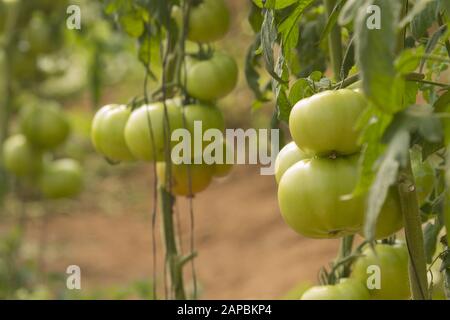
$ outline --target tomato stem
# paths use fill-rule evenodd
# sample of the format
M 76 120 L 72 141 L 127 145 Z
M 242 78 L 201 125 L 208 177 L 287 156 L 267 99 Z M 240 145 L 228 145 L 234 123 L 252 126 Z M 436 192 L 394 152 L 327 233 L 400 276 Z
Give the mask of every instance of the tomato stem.
M 3 73 L 1 76 L 3 81 L 0 81 L 4 86 L 0 88 L 0 146 L 2 146 L 8 135 L 9 126 L 8 125 L 11 114 L 13 99 L 12 72 L 12 65 L 11 61 L 13 56 L 15 38 L 17 35 L 16 29 L 17 21 L 20 9 L 20 1 L 8 4 L 7 7 L 6 21 L 0 21 L 0 23 L 5 23 L 4 38 L 2 48 L 4 52 L 4 57 L 2 65 Z M 1 160 L 0 161 L 0 200 L 1 200 L 7 181 L 7 175 L 1 165 Z M 2 148 L 0 148 L 0 160 L 2 157 Z
M 341 29 L 339 25 L 335 24 L 328 36 L 328 43 L 331 60 L 331 66 L 334 74 L 334 78 L 337 82 L 341 80 L 340 72 L 341 70 L 342 56 L 342 48 Z M 327 16 L 330 17 L 337 3 L 337 0 L 324 0 L 324 3 Z
M 404 222 L 405 234 L 409 255 L 409 276 L 411 287 L 412 299 L 417 300 L 425 300 L 429 298 L 427 280 L 427 269 L 423 235 L 421 225 L 421 220 L 415 184 L 411 166 L 411 162 L 408 156 L 407 165 L 400 170 L 398 189 L 399 191 L 401 206 Z
M 182 268 L 185 263 L 186 258 L 183 259 L 179 254 L 176 242 L 175 229 L 173 217 L 173 206 L 175 199 L 173 195 L 166 191 L 164 187 L 159 186 L 160 199 L 162 206 L 162 213 L 163 233 L 166 250 L 166 264 L 168 265 L 171 284 L 170 284 L 172 291 L 176 300 L 185 300 L 186 296 L 184 287 L 183 274 Z

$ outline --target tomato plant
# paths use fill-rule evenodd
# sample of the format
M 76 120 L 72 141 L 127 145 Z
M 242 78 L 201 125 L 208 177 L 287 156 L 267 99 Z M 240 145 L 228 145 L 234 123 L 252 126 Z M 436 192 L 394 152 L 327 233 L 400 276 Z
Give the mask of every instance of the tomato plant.
M 445 245 L 440 255 L 444 277 L 450 278 L 450 263 L 446 260 L 448 245 L 439 235 L 450 227 L 448 180 L 443 178 L 448 168 L 449 122 L 440 117 L 449 110 L 449 82 L 445 81 L 450 63 L 450 45 L 448 34 L 450 8 L 445 1 L 327 1 L 255 1 L 249 19 L 255 34 L 255 40 L 248 50 L 246 62 L 246 79 L 255 96 L 255 106 L 259 107 L 272 98 L 276 103 L 271 126 L 281 128 L 288 124 L 292 138 L 301 151 L 309 153 L 310 159 L 302 159 L 297 150 L 289 154 L 290 144 L 280 152 L 277 169 L 279 208 L 288 225 L 301 234 L 315 238 L 341 236 L 341 245 L 337 258 L 330 266 L 331 270 L 321 272 L 321 284 L 328 285 L 337 283 L 339 279 L 348 277 L 358 250 L 353 248 L 353 232 L 361 233 L 375 247 L 379 246 L 378 239 L 383 239 L 382 251 L 398 250 L 393 243 L 399 229 L 404 228 L 407 250 L 403 249 L 402 257 L 397 271 L 401 282 L 398 294 L 390 294 L 388 284 L 386 297 L 429 299 L 426 265 L 431 263 L 439 241 Z M 400 258 L 387 253 L 386 264 L 391 260 L 395 265 Z M 413 275 L 406 267 L 407 256 L 414 267 Z M 265 68 L 271 79 L 265 83 L 261 65 Z M 395 283 L 394 276 L 387 282 Z M 280 166 L 285 162 L 288 169 Z M 350 166 L 349 157 L 354 160 Z

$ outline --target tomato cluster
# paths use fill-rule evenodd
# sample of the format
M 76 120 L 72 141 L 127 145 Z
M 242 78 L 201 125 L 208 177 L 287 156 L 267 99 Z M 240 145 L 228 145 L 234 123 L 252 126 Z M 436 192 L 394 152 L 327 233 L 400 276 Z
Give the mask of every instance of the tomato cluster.
M 350 277 L 347 279 L 341 279 L 340 282 L 334 285 L 325 285 L 313 287 L 304 292 L 301 298 L 303 300 L 405 300 L 410 298 L 410 288 L 408 276 L 408 252 L 405 244 L 398 242 L 393 245 L 383 244 L 376 244 L 372 249 L 369 245 L 362 249 L 361 255 L 352 265 Z
M 202 144 L 200 151 L 195 148 L 194 136 L 203 135 L 207 129 L 217 129 L 223 132 L 225 128 L 224 118 L 220 110 L 216 105 L 216 101 L 230 93 L 236 85 L 238 77 L 238 69 L 235 60 L 224 52 L 210 52 L 186 56 L 182 70 L 183 88 L 188 97 L 178 97 L 154 102 L 134 108 L 123 105 L 108 105 L 101 108 L 94 117 L 91 133 L 93 145 L 98 152 L 112 161 L 129 161 L 138 160 L 156 162 L 158 179 L 162 185 L 176 195 L 191 196 L 206 189 L 214 177 L 224 177 L 230 172 L 232 165 L 226 163 L 226 156 L 229 148 L 224 141 L 218 141 L 218 149 L 222 149 L 223 163 L 206 164 L 202 158 L 206 143 Z M 230 11 L 223 0 L 206 0 L 192 3 L 187 20 L 187 40 L 194 41 L 201 45 L 221 39 L 227 32 L 230 26 Z M 190 134 L 190 163 L 176 163 L 166 158 L 181 141 L 172 141 L 172 133 L 178 129 L 184 129 Z M 175 6 L 172 15 L 180 26 L 183 24 L 182 9 Z M 195 123 L 201 123 L 201 132 L 196 132 Z M 171 178 L 165 177 L 170 170 Z
M 359 133 L 356 126 L 358 119 L 367 107 L 365 98 L 360 90 L 341 89 L 334 91 L 325 91 L 299 101 L 292 109 L 289 120 L 289 127 L 293 140 L 280 151 L 275 162 L 275 177 L 278 183 L 278 198 L 280 210 L 285 221 L 294 231 L 311 238 L 337 238 L 358 233 L 362 235 L 365 218 L 367 195 L 363 193 L 353 194 L 358 180 L 358 166 L 360 146 L 358 145 Z M 350 278 L 333 285 L 318 286 L 310 289 L 303 295 L 302 299 L 408 299 L 410 295 L 408 276 L 408 255 L 406 246 L 400 242 L 394 245 L 382 244 L 375 244 L 374 250 L 369 246 L 363 249 L 361 257 L 352 264 Z M 375 239 L 384 239 L 394 234 L 404 226 L 399 196 L 396 184 L 389 189 L 387 196 L 379 214 L 375 230 Z M 434 185 L 434 170 L 430 163 L 421 159 L 420 153 L 412 149 L 411 154 L 412 164 L 419 204 L 423 204 L 430 195 Z M 380 288 L 372 288 L 368 282 L 373 280 L 368 272 L 370 266 L 378 266 L 380 274 Z
M 194 121 L 200 121 L 202 125 L 202 136 L 205 130 L 213 128 L 223 131 L 225 126 L 222 114 L 218 108 L 210 104 L 196 104 L 182 105 L 178 99 L 162 101 L 139 107 L 132 111 L 126 105 L 108 105 L 103 107 L 98 111 L 93 120 L 91 134 L 93 145 L 98 152 L 112 161 L 128 161 L 139 160 L 153 162 L 157 162 L 157 171 L 159 179 L 164 186 L 165 178 L 165 156 L 167 151 L 170 155 L 174 146 L 180 142 L 174 141 L 168 143 L 171 133 L 177 129 L 187 129 L 192 140 L 194 135 Z M 170 187 L 174 194 L 187 196 L 191 196 L 205 189 L 210 183 L 213 177 L 222 177 L 227 175 L 231 169 L 231 164 L 194 164 L 194 159 L 196 155 L 193 146 L 195 142 L 190 140 L 192 160 L 191 164 L 171 164 L 172 183 Z M 166 134 L 165 117 L 165 111 L 167 113 L 170 132 Z
M 65 143 L 70 133 L 70 125 L 64 113 L 57 104 L 49 103 L 24 107 L 20 115 L 20 132 L 7 138 L 3 145 L 3 164 L 6 170 L 18 177 L 30 182 L 38 188 L 44 197 L 53 199 L 73 197 L 81 192 L 83 185 L 83 172 L 79 163 L 75 160 L 69 158 L 54 160 L 49 160 L 50 152 Z
M 362 232 L 366 201 L 366 195 L 352 195 L 358 180 L 358 161 L 359 157 L 358 132 L 355 127 L 358 119 L 366 107 L 367 102 L 361 92 L 347 89 L 341 89 L 334 91 L 325 91 L 299 101 L 292 109 L 289 120 L 289 128 L 294 141 L 284 147 L 279 154 L 276 161 L 276 178 L 279 183 L 278 194 L 279 205 L 285 221 L 297 232 L 312 238 L 335 238 Z M 399 200 L 396 190 L 391 188 L 380 214 L 376 229 L 376 239 L 385 238 L 399 230 L 403 226 Z

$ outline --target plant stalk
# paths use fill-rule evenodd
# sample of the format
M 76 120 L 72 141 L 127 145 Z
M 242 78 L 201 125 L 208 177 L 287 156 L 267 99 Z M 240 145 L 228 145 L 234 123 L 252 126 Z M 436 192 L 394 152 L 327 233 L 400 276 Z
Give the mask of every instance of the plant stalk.
M 341 240 L 339 251 L 337 259 L 337 262 L 341 261 L 351 255 L 352 251 L 353 243 L 354 239 L 354 235 L 350 235 L 343 237 Z M 343 264 L 339 271 L 340 275 L 340 277 L 348 277 L 350 273 L 349 265 L 347 264 Z
M 400 170 L 399 182 L 398 187 L 404 223 L 405 236 L 409 255 L 409 276 L 411 288 L 412 300 L 425 300 L 429 299 L 427 279 L 427 272 L 426 259 L 420 213 L 413 174 L 409 157 L 408 156 L 407 166 Z
M 0 76 L 0 84 L 4 84 L 0 89 L 0 201 L 1 203 L 2 196 L 7 187 L 7 174 L 1 165 L 2 153 L 2 146 L 8 135 L 9 131 L 9 121 L 12 110 L 11 106 L 13 102 L 12 71 L 12 63 L 11 61 L 14 54 L 14 44 L 15 42 L 17 21 L 20 9 L 20 0 L 13 3 L 7 4 L 6 21 L 0 21 L 0 23 L 5 23 L 4 37 L 2 49 L 4 56 L 2 68 L 3 72 Z
M 341 81 L 341 76 L 340 76 L 342 60 L 343 59 L 342 54 L 342 45 L 341 30 L 340 26 L 336 24 L 329 33 L 328 38 L 328 43 L 331 61 L 331 65 L 333 72 L 335 81 Z M 334 8 L 338 2 L 336 0 L 324 0 L 325 10 L 329 18 Z
M 178 252 L 173 215 L 173 209 L 174 199 L 173 195 L 166 191 L 164 187 L 160 186 L 159 189 L 160 199 L 162 206 L 162 213 L 163 233 L 166 250 L 166 262 L 169 268 L 170 280 L 171 281 L 170 285 L 175 298 L 178 300 L 185 300 L 186 296 L 184 286 L 182 267 L 183 267 L 183 259 Z

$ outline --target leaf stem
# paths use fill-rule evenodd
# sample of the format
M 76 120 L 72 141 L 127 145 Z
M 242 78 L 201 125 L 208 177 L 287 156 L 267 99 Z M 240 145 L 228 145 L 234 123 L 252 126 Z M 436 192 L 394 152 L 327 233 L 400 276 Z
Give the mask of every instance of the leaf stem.
M 333 27 L 328 36 L 328 43 L 331 61 L 331 65 L 334 75 L 335 81 L 340 81 L 340 75 L 342 59 L 342 49 L 341 30 L 340 26 L 336 24 Z M 336 0 L 324 0 L 325 9 L 328 19 L 332 13 L 337 2 Z

